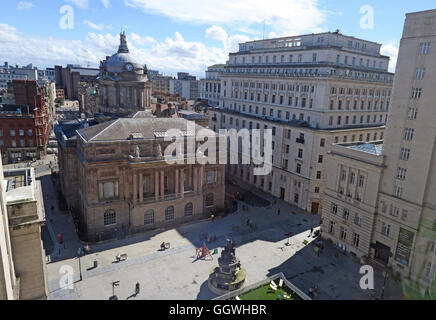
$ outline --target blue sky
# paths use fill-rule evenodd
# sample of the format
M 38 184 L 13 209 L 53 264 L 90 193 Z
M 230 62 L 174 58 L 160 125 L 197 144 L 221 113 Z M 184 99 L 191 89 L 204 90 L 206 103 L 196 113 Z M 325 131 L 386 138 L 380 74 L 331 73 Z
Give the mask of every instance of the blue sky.
M 263 38 L 265 24 L 265 37 L 272 37 L 317 32 L 340 30 L 345 34 L 381 43 L 383 53 L 392 56 L 391 68 L 394 68 L 404 21 L 405 13 L 436 8 L 435 2 L 428 0 L 410 1 L 334 0 L 150 0 L 8 0 L 1 3 L 0 34 L 0 60 L 19 65 L 32 63 L 40 67 L 71 63 L 97 67 L 100 60 L 115 52 L 119 42 L 118 35 L 121 30 L 126 30 L 132 54 L 151 69 L 157 69 L 166 74 L 175 74 L 179 71 L 187 71 L 202 77 L 207 65 L 227 62 L 228 52 L 236 51 L 238 42 Z M 60 14 L 60 8 L 66 5 L 73 14 L 69 20 L 71 29 L 61 28 L 60 21 L 65 14 Z M 361 19 L 369 14 L 368 7 L 373 10 L 374 24 L 362 28 Z M 359 12 L 363 6 L 364 13 Z

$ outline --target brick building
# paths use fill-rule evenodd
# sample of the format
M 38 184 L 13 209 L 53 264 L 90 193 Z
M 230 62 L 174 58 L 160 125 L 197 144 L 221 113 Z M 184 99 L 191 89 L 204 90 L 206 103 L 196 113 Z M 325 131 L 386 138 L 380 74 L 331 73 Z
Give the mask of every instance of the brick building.
M 20 80 L 13 80 L 13 90 L 16 104 L 4 104 L 0 105 L 0 146 L 2 159 L 3 163 L 11 163 L 30 160 L 39 159 L 46 154 L 46 149 L 49 126 L 48 125 L 48 116 L 47 107 L 45 101 L 45 90 L 43 86 L 38 86 L 36 81 Z

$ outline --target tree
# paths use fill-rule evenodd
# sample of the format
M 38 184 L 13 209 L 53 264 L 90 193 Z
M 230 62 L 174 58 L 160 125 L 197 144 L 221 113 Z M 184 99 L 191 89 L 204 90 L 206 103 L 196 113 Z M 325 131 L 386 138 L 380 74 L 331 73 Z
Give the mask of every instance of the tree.
M 65 99 L 63 98 L 56 98 L 55 101 L 55 103 L 61 105 L 61 106 L 64 105 L 65 101 Z

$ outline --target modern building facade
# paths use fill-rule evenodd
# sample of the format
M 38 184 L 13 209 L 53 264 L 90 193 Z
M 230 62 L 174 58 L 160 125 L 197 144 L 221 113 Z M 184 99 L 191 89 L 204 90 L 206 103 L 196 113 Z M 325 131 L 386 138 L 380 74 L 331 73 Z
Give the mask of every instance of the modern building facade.
M 423 292 L 435 294 L 436 254 L 436 200 L 434 196 L 436 189 L 436 132 L 435 128 L 436 114 L 434 107 L 435 96 L 436 74 L 433 62 L 436 58 L 436 10 L 407 14 L 399 54 L 392 96 L 392 105 L 386 130 L 382 152 L 378 156 L 380 165 L 374 172 L 369 194 L 362 194 L 362 199 L 369 196 L 367 203 L 358 204 L 348 203 L 344 210 L 359 211 L 368 221 L 364 224 L 368 229 L 364 232 L 365 244 L 358 251 L 370 261 L 388 267 L 404 279 L 408 279 Z M 323 234 L 337 243 L 344 243 L 351 252 L 356 250 L 350 226 L 333 218 L 336 210 L 341 214 L 342 208 L 327 203 L 324 207 Z M 337 183 L 345 157 L 338 158 L 334 153 L 328 180 L 329 189 L 326 201 L 336 202 L 340 197 Z M 355 171 L 369 164 L 359 154 L 353 164 L 348 159 L 350 171 Z M 349 173 L 345 172 L 344 179 L 349 180 Z M 336 224 L 336 228 L 331 228 L 332 222 Z M 372 163 L 376 162 L 372 155 Z M 368 236 L 370 244 L 368 248 Z
M 326 177 L 325 158 L 333 143 L 346 142 L 362 142 L 383 139 L 384 129 L 389 108 L 393 76 L 388 70 L 389 58 L 380 54 L 380 44 L 343 35 L 338 32 L 334 32 L 255 41 L 240 44 L 239 52 L 231 53 L 221 76 L 221 91 L 220 106 L 209 111 L 211 129 L 273 129 L 273 173 L 267 176 L 257 177 L 252 175 L 252 165 L 246 168 L 234 166 L 230 168 L 232 178 L 255 186 L 303 209 L 315 213 L 320 213 Z
M 161 95 L 170 94 L 170 81 L 174 78 L 170 76 L 166 76 L 159 74 L 152 74 L 154 75 L 150 76 L 152 87 L 152 94 L 153 96 L 157 95 Z
M 77 66 L 68 65 L 67 67 L 57 66 L 56 65 L 54 69 L 55 79 L 57 89 L 63 89 L 64 93 L 65 99 L 72 100 L 79 100 L 79 82 L 92 81 L 96 79 L 98 74 L 99 74 L 100 70 L 95 68 L 88 68 Z M 47 77 L 51 77 L 51 70 L 47 70 Z
M 170 94 L 177 94 L 183 98 L 187 100 L 197 100 L 200 96 L 200 91 L 199 82 L 194 75 L 193 77 L 187 73 L 179 72 L 177 79 L 170 79 Z
M 225 64 L 215 64 L 217 65 L 210 66 L 206 72 L 206 78 L 200 80 L 200 86 L 201 90 L 200 94 L 200 98 L 208 101 L 209 105 L 215 107 L 219 106 L 219 102 L 221 89 L 221 82 L 220 73 L 224 71 Z
M 125 234 L 141 232 L 152 229 L 172 227 L 187 222 L 208 217 L 212 211 L 221 210 L 224 206 L 224 186 L 225 174 L 224 165 L 203 165 L 195 161 L 191 164 L 194 155 L 186 148 L 183 152 L 185 160 L 183 164 L 170 164 L 165 161 L 163 154 L 170 143 L 165 141 L 165 135 L 168 129 L 179 129 L 185 133 L 184 141 L 203 128 L 184 119 L 164 118 L 155 118 L 151 115 L 144 117 L 124 118 L 77 130 L 73 135 L 65 133 L 62 126 L 56 127 L 56 133 L 59 143 L 59 171 L 61 189 L 68 206 L 76 215 L 79 222 L 78 228 L 82 238 L 88 241 L 98 241 L 117 237 L 120 233 Z M 194 129 L 189 129 L 189 122 Z M 212 136 L 216 133 L 208 131 Z

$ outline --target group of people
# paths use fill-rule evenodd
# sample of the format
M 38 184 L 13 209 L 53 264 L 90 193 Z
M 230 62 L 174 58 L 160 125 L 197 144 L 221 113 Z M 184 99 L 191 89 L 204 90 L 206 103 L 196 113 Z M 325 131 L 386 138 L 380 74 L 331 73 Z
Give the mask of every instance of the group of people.
M 319 290 L 318 287 L 319 286 L 315 286 L 310 288 L 308 293 L 309 297 L 313 299 L 316 295 L 318 295 Z

